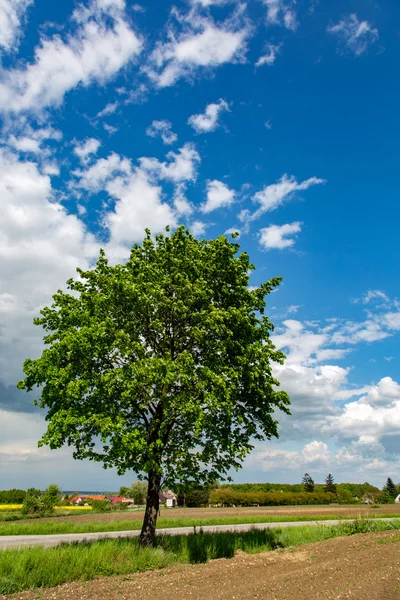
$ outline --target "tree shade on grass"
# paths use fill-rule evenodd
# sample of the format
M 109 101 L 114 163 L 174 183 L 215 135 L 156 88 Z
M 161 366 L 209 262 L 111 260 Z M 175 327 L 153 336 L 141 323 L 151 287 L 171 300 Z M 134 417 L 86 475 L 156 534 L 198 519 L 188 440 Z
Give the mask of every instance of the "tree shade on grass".
M 159 235 L 153 240 L 148 229 L 142 245 L 135 245 L 126 264 L 110 266 L 103 250 L 94 269 L 87 271 L 78 270 L 79 279 L 67 281 L 69 292 L 57 291 L 52 306 L 43 309 L 35 322 L 48 332 L 44 339 L 47 346 L 38 360 L 26 360 L 24 364 L 25 380 L 19 383 L 20 388 L 30 390 L 35 386 L 41 387 L 40 406 L 47 409 L 48 428 L 40 443 L 56 450 L 66 444 L 74 447 L 74 458 L 100 461 L 105 468 L 115 467 L 120 475 L 128 471 L 145 474 L 148 482 L 146 508 L 140 541 L 143 546 L 154 542 L 161 486 L 190 483 L 198 485 L 224 478 L 231 467 L 238 469 L 254 441 L 278 436 L 278 423 L 274 414 L 278 409 L 289 414 L 287 393 L 275 389 L 280 384 L 272 377 L 272 362 L 283 363 L 284 355 L 273 346 L 269 336 L 274 326 L 265 314 L 265 296 L 280 284 L 280 278 L 271 279 L 254 290 L 249 289 L 249 272 L 255 268 L 246 252 L 239 253 L 239 245 L 223 236 L 213 240 L 198 240 L 181 226 L 172 235 Z
M 41 546 L 0 551 L 0 594 L 16 593 L 23 590 L 41 587 L 50 587 L 71 581 L 94 579 L 98 577 L 125 574 L 152 570 L 172 566 L 178 563 L 203 563 L 215 558 L 232 558 L 237 550 L 252 553 L 264 552 L 280 548 L 327 540 L 334 537 L 373 532 L 395 530 L 400 528 L 400 521 L 386 522 L 371 522 L 364 519 L 354 523 L 343 523 L 338 526 L 298 527 L 279 530 L 256 530 L 243 533 L 222 533 L 214 534 L 200 533 L 188 536 L 157 536 L 154 548 L 138 547 L 138 541 L 130 539 L 106 540 L 90 543 L 66 544 L 53 548 L 45 548 Z

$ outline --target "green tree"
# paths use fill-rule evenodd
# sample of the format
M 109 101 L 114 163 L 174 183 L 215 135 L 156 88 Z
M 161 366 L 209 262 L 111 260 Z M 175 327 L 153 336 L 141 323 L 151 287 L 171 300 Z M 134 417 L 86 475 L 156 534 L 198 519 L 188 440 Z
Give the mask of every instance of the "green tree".
M 142 245 L 135 244 L 126 263 L 110 266 L 103 250 L 95 267 L 87 272 L 78 268 L 79 279 L 67 281 L 68 292 L 57 291 L 52 306 L 44 307 L 34 323 L 46 329 L 45 348 L 40 358 L 24 362 L 25 379 L 18 384 L 20 389 L 32 390 L 37 385 L 42 391 L 38 404 L 47 410 L 48 429 L 38 444 L 60 449 L 65 443 L 75 448 L 73 458 L 100 461 L 105 468 L 115 467 L 120 475 L 130 470 L 147 479 L 146 507 L 140 541 L 143 546 L 154 541 L 161 486 L 173 489 L 175 481 L 191 481 L 202 484 L 226 477 L 229 468 L 239 468 L 243 459 L 253 447 L 253 441 L 278 437 L 277 409 L 290 415 L 288 394 L 275 388 L 280 384 L 272 375 L 272 362 L 283 363 L 284 355 L 274 347 L 270 338 L 273 325 L 265 314 L 265 296 L 280 284 L 280 278 L 271 279 L 255 289 L 249 289 L 249 272 L 255 268 L 246 252 L 239 253 L 240 246 L 223 236 L 213 240 L 198 240 L 181 226 L 174 233 L 152 237 L 148 229 Z
M 131 487 L 127 490 L 127 497 L 133 499 L 134 503 L 138 505 L 143 505 L 146 498 L 147 490 L 147 486 L 145 482 L 141 481 L 136 481 L 138 482 L 133 483 Z
M 397 495 L 397 490 L 396 486 L 393 481 L 389 476 L 384 487 L 384 491 L 386 491 L 388 496 L 389 496 L 393 499 L 395 499 Z
M 324 488 L 325 492 L 330 493 L 336 494 L 337 492 L 337 487 L 335 483 L 334 484 L 334 479 L 332 475 L 329 473 L 325 480 L 325 484 Z
M 310 493 L 314 492 L 315 483 L 311 476 L 307 473 L 305 473 L 304 477 L 303 475 L 302 483 L 305 491 Z
M 44 492 L 41 497 L 42 502 L 45 510 L 49 512 L 53 511 L 55 506 L 58 504 L 61 498 L 61 491 L 57 484 L 50 484 Z

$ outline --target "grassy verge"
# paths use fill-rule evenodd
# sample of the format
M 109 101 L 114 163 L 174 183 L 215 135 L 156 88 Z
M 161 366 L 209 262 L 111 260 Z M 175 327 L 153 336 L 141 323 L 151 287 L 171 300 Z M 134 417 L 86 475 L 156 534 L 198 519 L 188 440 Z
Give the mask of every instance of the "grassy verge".
M 155 548 L 139 549 L 137 539 L 106 540 L 90 543 L 66 544 L 53 548 L 35 547 L 0 551 L 0 594 L 10 594 L 29 589 L 41 587 L 51 587 L 74 580 L 89 580 L 102 576 L 119 575 L 157 569 L 181 563 L 203 563 L 215 558 L 232 558 L 238 549 L 250 553 L 257 553 L 290 546 L 325 540 L 330 538 L 368 532 L 377 532 L 400 529 L 400 520 L 388 522 L 361 520 L 354 523 L 343 523 L 337 526 L 302 527 L 262 531 L 254 530 L 244 533 L 199 534 L 186 536 L 159 536 Z
M 0 535 L 42 535 L 76 533 L 86 533 L 120 531 L 129 531 L 141 529 L 142 524 L 140 520 L 131 521 L 99 522 L 94 521 L 82 523 L 76 523 L 65 521 L 60 522 L 30 523 L 0 523 Z M 192 518 L 159 518 L 157 524 L 158 528 L 195 527 L 224 525 L 267 523 L 284 522 L 298 522 L 336 520 L 355 520 L 355 516 L 316 515 L 302 516 L 262 515 L 252 516 Z M 368 519 L 381 518 L 398 518 L 398 515 L 386 514 L 370 515 Z

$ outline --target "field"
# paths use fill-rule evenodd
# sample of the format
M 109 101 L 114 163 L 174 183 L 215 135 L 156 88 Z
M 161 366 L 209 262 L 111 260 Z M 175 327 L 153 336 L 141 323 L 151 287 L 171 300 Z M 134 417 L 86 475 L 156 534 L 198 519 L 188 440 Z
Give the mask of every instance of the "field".
M 337 505 L 281 507 L 265 507 L 243 508 L 162 509 L 158 523 L 158 527 L 163 528 L 170 527 L 215 525 L 288 521 L 324 520 L 342 518 L 355 518 L 396 517 L 400 516 L 400 505 L 393 504 L 374 508 L 364 505 Z M 79 514 L 75 513 L 62 516 L 32 519 L 24 519 L 13 522 L 0 522 L 0 535 L 29 535 L 115 531 L 140 529 L 143 518 L 143 511 L 117 511 L 117 512 L 98 514 Z
M 157 549 L 138 551 L 135 541 L 117 540 L 49 549 L 38 548 L 19 551 L 7 551 L 0 555 L 0 584 L 6 595 L 0 597 L 15 600 L 68 600 L 73 597 L 89 600 L 164 600 L 166 596 L 173 596 L 175 600 L 222 600 L 258 598 L 265 600 L 347 599 L 360 600 L 397 600 L 400 596 L 400 536 L 398 530 L 384 531 L 389 525 L 376 522 L 371 524 L 365 521 L 354 525 L 346 524 L 333 528 L 328 527 L 288 529 L 281 532 L 250 532 L 246 534 L 193 535 L 188 538 L 164 538 Z M 76 581 L 49 589 L 39 589 L 23 592 L 17 590 L 36 585 L 46 586 L 74 579 Z M 179 564 L 203 562 L 223 555 L 229 558 L 212 560 L 206 564 Z M 362 530 L 375 532 L 352 535 Z M 119 577 L 103 577 L 120 572 Z M 284 547 L 273 550 L 278 544 Z M 149 572 L 137 573 L 145 569 Z

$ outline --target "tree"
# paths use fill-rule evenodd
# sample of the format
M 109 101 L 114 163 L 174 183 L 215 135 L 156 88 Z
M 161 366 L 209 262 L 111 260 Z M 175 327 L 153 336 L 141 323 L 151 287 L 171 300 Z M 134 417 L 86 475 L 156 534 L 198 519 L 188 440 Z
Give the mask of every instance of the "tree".
M 134 503 L 138 505 L 143 505 L 146 497 L 147 489 L 146 483 L 142 481 L 138 481 L 134 483 L 129 487 L 127 492 L 128 496 L 126 497 L 133 499 Z
M 329 492 L 335 494 L 337 493 L 337 487 L 335 483 L 334 482 L 333 476 L 329 473 L 325 480 L 325 484 L 324 488 L 325 492 Z
M 148 229 L 142 245 L 135 244 L 126 263 L 110 266 L 103 250 L 95 267 L 87 272 L 77 268 L 79 279 L 67 281 L 67 291 L 58 291 L 51 306 L 43 308 L 35 323 L 48 331 L 44 339 L 46 347 L 40 358 L 24 362 L 25 379 L 18 384 L 20 389 L 32 390 L 36 386 L 41 388 L 38 404 L 47 410 L 48 429 L 39 443 L 55 449 L 67 444 L 74 447 L 73 458 L 100 461 L 105 468 L 115 467 L 120 475 L 130 470 L 148 481 L 146 507 L 140 541 L 143 546 L 154 541 L 161 486 L 173 488 L 176 481 L 191 481 L 198 485 L 226 477 L 228 469 L 240 467 L 242 460 L 253 447 L 253 441 L 278 437 L 277 409 L 290 415 L 288 394 L 276 389 L 279 384 L 272 374 L 272 362 L 283 363 L 284 355 L 274 347 L 270 338 L 273 325 L 265 314 L 265 296 L 280 284 L 280 278 L 271 279 L 255 289 L 249 289 L 249 271 L 255 268 L 246 252 L 239 253 L 239 245 L 223 236 L 213 240 L 198 240 L 181 226 L 174 233 L 152 237 Z
M 46 511 L 50 512 L 54 510 L 54 508 L 61 499 L 61 491 L 57 484 L 50 484 L 41 497 L 41 500 Z
M 43 493 L 39 490 L 32 488 L 28 488 L 21 510 L 22 514 L 38 514 L 40 515 L 51 514 L 60 498 L 61 493 L 59 487 L 52 483 Z
M 389 496 L 393 499 L 395 499 L 397 495 L 397 490 L 396 486 L 393 481 L 389 476 L 383 490 L 386 491 L 388 496 Z
M 303 476 L 302 482 L 304 489 L 307 492 L 314 492 L 314 488 L 315 486 L 314 481 L 311 476 L 307 473 L 305 473 L 304 478 Z

